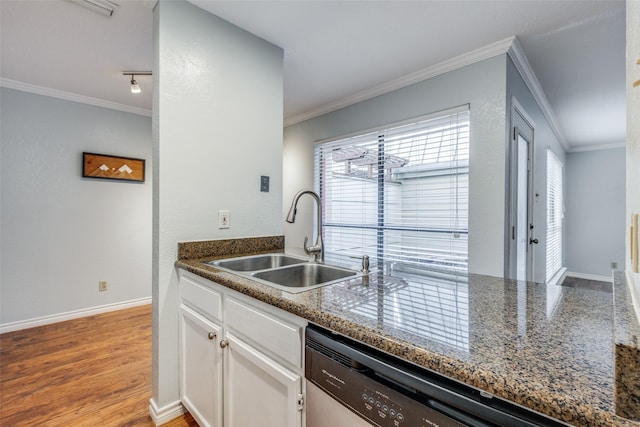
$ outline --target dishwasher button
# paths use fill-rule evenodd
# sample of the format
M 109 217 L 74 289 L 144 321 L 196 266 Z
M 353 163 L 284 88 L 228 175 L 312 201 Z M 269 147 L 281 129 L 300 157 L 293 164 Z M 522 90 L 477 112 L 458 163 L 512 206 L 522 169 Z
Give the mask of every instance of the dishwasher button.
M 397 417 L 396 416 L 396 410 L 392 408 L 389 411 L 389 415 L 393 418 Z
M 364 399 L 362 400 L 366 402 L 368 401 L 368 397 L 366 393 L 363 393 L 362 398 Z
M 402 413 L 398 413 L 397 416 L 397 420 L 400 422 L 404 422 L 405 418 L 403 414 Z

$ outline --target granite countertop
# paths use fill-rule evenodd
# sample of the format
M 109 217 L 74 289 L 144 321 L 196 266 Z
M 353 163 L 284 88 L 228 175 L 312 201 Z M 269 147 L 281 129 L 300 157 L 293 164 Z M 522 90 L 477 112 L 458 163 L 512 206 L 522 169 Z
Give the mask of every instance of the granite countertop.
M 399 271 L 374 274 L 295 294 L 279 290 L 238 275 L 207 266 L 203 262 L 214 258 L 244 254 L 274 252 L 283 247 L 277 240 L 250 240 L 244 253 L 236 241 L 218 241 L 215 251 L 206 241 L 180 245 L 176 266 L 306 319 L 311 322 L 345 335 L 419 365 L 576 426 L 640 426 L 640 424 L 615 415 L 614 323 L 612 293 L 519 282 L 493 277 L 474 275 L 430 277 Z
M 640 325 L 634 311 L 631 293 L 626 281 L 625 272 L 615 271 L 613 277 L 613 284 L 615 312 L 614 325 L 615 359 L 615 406 L 617 414 L 629 419 L 640 420 Z

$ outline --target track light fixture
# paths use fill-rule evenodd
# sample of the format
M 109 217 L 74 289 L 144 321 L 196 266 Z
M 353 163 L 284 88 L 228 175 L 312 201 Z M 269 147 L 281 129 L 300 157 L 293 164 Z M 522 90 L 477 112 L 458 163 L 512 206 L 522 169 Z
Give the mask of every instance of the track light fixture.
M 137 94 L 142 92 L 139 85 L 135 79 L 136 74 L 137 75 L 152 75 L 152 71 L 132 71 L 130 72 L 123 72 L 122 74 L 124 75 L 131 76 L 131 80 L 130 81 L 131 85 L 130 87 L 131 93 Z
M 95 12 L 103 15 L 109 17 L 111 17 L 115 11 L 119 8 L 119 5 L 113 2 L 106 0 L 70 0 L 71 2 L 76 4 L 87 8 Z
M 131 92 L 134 93 L 140 93 L 141 91 L 141 90 L 133 75 L 132 74 L 131 83 Z

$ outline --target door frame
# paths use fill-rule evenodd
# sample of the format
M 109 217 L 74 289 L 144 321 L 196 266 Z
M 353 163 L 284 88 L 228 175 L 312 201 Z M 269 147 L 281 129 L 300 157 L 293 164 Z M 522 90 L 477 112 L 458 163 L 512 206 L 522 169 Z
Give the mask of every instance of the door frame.
M 506 211 L 505 232 L 505 278 L 517 279 L 517 242 L 515 238 L 517 221 L 518 157 L 518 136 L 522 136 L 528 143 L 527 219 L 527 234 L 526 281 L 534 281 L 535 251 L 530 242 L 534 237 L 534 171 L 535 123 L 514 96 L 511 100 L 511 108 L 507 155 Z

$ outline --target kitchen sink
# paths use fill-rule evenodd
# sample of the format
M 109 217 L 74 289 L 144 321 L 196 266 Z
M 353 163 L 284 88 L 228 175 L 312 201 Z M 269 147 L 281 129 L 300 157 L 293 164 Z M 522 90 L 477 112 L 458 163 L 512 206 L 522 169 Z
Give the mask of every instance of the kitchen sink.
M 313 262 L 305 258 L 278 253 L 273 253 L 208 261 L 204 264 L 248 278 L 269 286 L 292 293 L 296 293 L 323 286 L 342 280 L 359 276 L 360 272 L 330 265 Z
M 205 263 L 212 266 L 240 272 L 250 272 L 271 269 L 291 265 L 305 263 L 309 261 L 307 259 L 299 258 L 283 254 L 268 254 L 264 255 L 257 255 L 230 259 L 226 259 L 215 261 L 210 261 Z
M 315 263 L 307 263 L 253 273 L 253 277 L 289 288 L 305 288 L 314 287 L 354 276 L 358 274 L 356 271 Z

